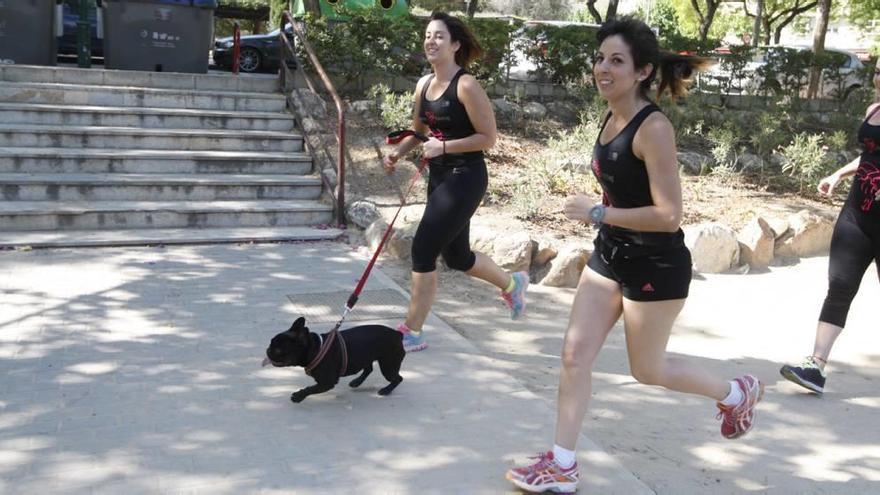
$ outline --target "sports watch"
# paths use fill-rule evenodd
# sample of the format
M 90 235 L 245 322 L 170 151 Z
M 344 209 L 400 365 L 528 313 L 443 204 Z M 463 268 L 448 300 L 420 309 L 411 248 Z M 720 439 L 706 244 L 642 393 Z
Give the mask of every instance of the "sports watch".
M 603 222 L 606 212 L 606 206 L 602 204 L 595 204 L 589 211 L 589 216 L 590 220 L 594 225 L 598 226 Z

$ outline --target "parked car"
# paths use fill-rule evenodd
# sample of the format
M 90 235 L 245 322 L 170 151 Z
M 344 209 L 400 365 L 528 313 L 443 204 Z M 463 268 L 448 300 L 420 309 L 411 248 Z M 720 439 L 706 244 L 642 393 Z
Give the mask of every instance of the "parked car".
M 279 38 L 280 28 L 265 34 L 242 35 L 240 39 L 239 70 L 243 72 L 258 72 L 276 70 L 280 67 L 282 53 L 281 48 L 281 42 Z M 215 41 L 213 52 L 213 59 L 217 68 L 232 69 L 233 47 L 233 37 L 225 37 Z M 292 28 L 288 27 L 286 31 L 291 39 L 293 39 Z M 292 65 L 294 61 L 288 60 L 288 66 Z
M 805 62 L 803 73 L 785 74 L 779 67 L 785 59 L 792 60 L 811 51 L 811 47 L 799 46 L 783 46 L 758 47 L 739 71 L 739 77 L 734 75 L 731 65 L 735 63 L 728 50 L 721 49 L 716 51 L 719 62 L 702 76 L 704 81 L 708 80 L 714 86 L 719 86 L 731 93 L 746 93 L 755 94 L 763 91 L 780 92 L 787 86 L 785 78 L 794 76 L 806 88 L 809 76 L 809 68 Z M 820 85 L 819 95 L 823 97 L 833 97 L 846 98 L 855 90 L 864 86 L 864 66 L 855 54 L 849 51 L 826 47 L 825 51 L 834 66 L 824 68 Z
M 63 35 L 57 38 L 57 52 L 59 56 L 77 56 L 78 23 L 79 19 L 78 7 L 75 5 L 71 6 L 68 0 L 62 4 L 63 18 Z M 93 5 L 89 7 L 89 18 L 91 37 L 91 51 L 92 57 L 103 57 L 103 40 L 98 35 L 97 8 Z

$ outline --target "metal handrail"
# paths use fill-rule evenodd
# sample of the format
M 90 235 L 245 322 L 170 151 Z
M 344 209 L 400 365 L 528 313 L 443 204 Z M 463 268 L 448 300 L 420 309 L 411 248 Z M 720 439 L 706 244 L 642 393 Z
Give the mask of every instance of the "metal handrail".
M 233 74 L 239 74 L 240 56 L 241 42 L 240 38 L 241 38 L 240 26 L 237 20 L 233 25 L 233 38 L 232 71 Z
M 337 181 L 335 198 L 337 203 L 337 215 L 338 225 L 344 227 L 345 223 L 345 124 L 344 105 L 333 84 L 314 51 L 300 25 L 295 23 L 289 11 L 284 11 L 281 17 L 279 34 L 283 51 L 287 49 L 294 58 L 296 53 L 285 31 L 285 25 L 289 24 L 309 59 L 313 68 L 320 78 L 327 92 L 331 95 L 337 110 L 337 126 L 336 137 L 338 145 L 337 170 Z M 286 87 L 286 56 L 282 56 L 280 75 L 282 88 Z M 305 76 L 309 89 L 318 94 L 310 78 Z

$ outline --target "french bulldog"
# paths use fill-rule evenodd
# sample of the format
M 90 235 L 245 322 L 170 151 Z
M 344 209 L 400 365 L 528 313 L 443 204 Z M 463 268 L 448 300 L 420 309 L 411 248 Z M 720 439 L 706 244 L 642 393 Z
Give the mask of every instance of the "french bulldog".
M 309 395 L 325 392 L 335 387 L 341 376 L 348 376 L 360 372 L 360 376 L 350 382 L 349 386 L 353 388 L 360 386 L 373 370 L 373 362 L 378 361 L 381 373 L 390 383 L 378 391 L 379 395 L 389 395 L 403 379 L 399 372 L 402 361 L 405 356 L 401 333 L 387 326 L 381 325 L 360 325 L 344 330 L 340 330 L 324 356 L 309 373 L 317 383 L 293 393 L 290 398 L 294 403 L 299 403 Z M 305 324 L 305 318 L 299 316 L 287 331 L 278 334 L 272 338 L 261 366 L 270 364 L 276 367 L 299 366 L 307 368 L 318 355 L 324 342 L 330 337 L 330 332 L 321 335 L 309 331 Z M 343 352 L 347 352 L 347 366 L 343 369 Z M 343 339 L 345 351 L 338 339 Z

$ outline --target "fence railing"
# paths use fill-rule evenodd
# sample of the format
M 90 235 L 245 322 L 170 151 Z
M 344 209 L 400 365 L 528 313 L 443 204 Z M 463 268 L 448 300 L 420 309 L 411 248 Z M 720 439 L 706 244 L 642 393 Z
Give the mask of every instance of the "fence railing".
M 332 97 L 337 111 L 336 134 L 337 146 L 337 180 L 335 195 L 337 224 L 344 227 L 345 220 L 345 115 L 343 102 L 309 42 L 300 24 L 294 21 L 289 11 L 284 11 L 280 23 L 280 36 L 282 48 L 282 60 L 280 74 L 282 88 L 287 88 L 287 79 L 292 76 L 286 62 L 288 52 L 291 58 L 296 59 L 296 53 L 286 30 L 287 25 L 291 26 L 291 31 L 296 37 L 308 58 L 312 67 L 319 77 L 326 91 Z M 318 95 L 317 89 L 312 80 L 301 64 L 296 64 L 299 69 L 311 91 Z

